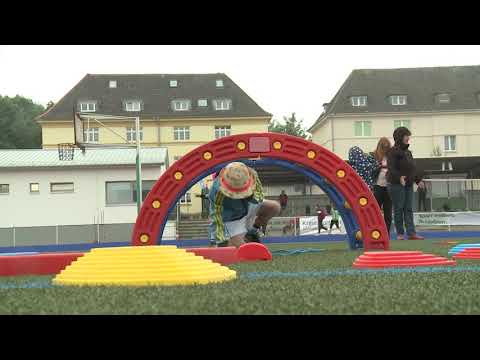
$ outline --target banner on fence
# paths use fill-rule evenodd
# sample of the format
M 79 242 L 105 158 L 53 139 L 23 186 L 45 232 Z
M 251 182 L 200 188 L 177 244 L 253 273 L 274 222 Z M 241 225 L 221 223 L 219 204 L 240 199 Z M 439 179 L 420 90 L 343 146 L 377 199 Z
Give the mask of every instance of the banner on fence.
M 414 221 L 416 225 L 422 226 L 441 225 L 445 226 L 452 225 L 452 226 L 459 225 L 480 225 L 480 212 L 434 212 L 430 213 L 414 213 Z
M 315 216 L 308 216 L 310 217 L 305 216 L 299 218 L 299 235 L 309 235 L 318 233 L 318 218 Z M 338 230 L 335 225 L 332 229 L 332 234 L 344 234 L 346 233 L 344 225 L 341 217 L 339 221 L 340 230 Z M 323 220 L 323 225 L 328 229 L 330 229 L 331 216 L 326 216 Z

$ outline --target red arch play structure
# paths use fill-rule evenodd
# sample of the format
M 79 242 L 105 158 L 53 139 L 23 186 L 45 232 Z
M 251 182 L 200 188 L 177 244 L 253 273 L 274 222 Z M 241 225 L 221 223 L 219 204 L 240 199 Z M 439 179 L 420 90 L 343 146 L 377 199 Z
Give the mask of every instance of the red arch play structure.
M 347 163 L 330 151 L 312 142 L 297 137 L 275 133 L 248 133 L 221 138 L 196 148 L 171 165 L 155 184 L 144 202 L 134 228 L 132 236 L 132 245 L 144 246 L 149 245 L 156 245 L 170 210 L 177 200 L 178 195 L 187 188 L 191 186 L 193 181 L 210 169 L 223 164 L 244 159 L 261 158 L 279 159 L 298 164 L 313 171 L 325 179 L 342 194 L 346 201 L 345 206 L 352 211 L 360 227 L 360 231 L 356 235 L 363 240 L 365 250 L 378 249 L 389 250 L 389 236 L 379 207 L 373 195 L 365 183 Z

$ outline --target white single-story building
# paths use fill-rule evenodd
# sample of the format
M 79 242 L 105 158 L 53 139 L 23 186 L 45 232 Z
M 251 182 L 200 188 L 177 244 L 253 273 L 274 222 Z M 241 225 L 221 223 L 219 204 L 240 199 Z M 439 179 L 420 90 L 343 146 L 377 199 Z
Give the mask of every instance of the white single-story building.
M 59 234 L 58 225 L 63 232 L 69 226 L 87 225 L 93 229 L 92 225 L 115 224 L 128 224 L 129 230 L 137 218 L 135 176 L 136 148 L 97 148 L 88 149 L 85 153 L 75 148 L 74 160 L 70 161 L 60 161 L 58 151 L 41 149 L 29 150 L 0 150 L 0 226 L 4 231 L 0 231 L 0 245 L 9 245 L 12 234 L 5 229 L 15 228 L 18 234 L 21 229 L 32 228 L 29 238 L 35 233 L 39 234 L 48 227 L 46 238 L 40 243 L 71 243 L 75 240 L 90 241 L 102 241 L 93 233 L 94 239 L 80 239 L 76 236 L 70 235 L 71 240 L 64 239 L 67 234 Z M 141 149 L 143 199 L 168 166 L 167 148 L 157 147 Z M 108 238 L 108 241 L 125 241 L 131 234 L 122 234 L 121 239 Z M 167 234 L 171 229 L 171 224 L 164 234 L 164 238 L 175 236 L 175 232 Z M 26 244 L 36 244 L 35 239 L 30 240 L 24 239 Z M 68 233 L 75 233 L 73 226 Z M 53 228 L 56 233 L 52 235 Z

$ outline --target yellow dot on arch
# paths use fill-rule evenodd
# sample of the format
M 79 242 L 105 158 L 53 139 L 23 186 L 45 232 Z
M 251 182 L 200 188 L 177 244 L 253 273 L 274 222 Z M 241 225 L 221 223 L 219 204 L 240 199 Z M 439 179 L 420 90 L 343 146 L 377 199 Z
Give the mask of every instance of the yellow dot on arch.
M 367 198 L 363 197 L 362 196 L 359 200 L 359 204 L 362 206 L 364 206 L 368 204 L 368 202 Z
M 145 234 L 142 234 L 140 237 L 140 241 L 143 243 L 147 243 L 149 240 L 149 235 Z
M 174 177 L 174 178 L 179 181 L 180 180 L 184 177 L 183 176 L 182 172 L 179 171 L 175 172 Z
M 381 235 L 379 231 L 377 230 L 373 230 L 371 234 L 372 238 L 376 240 L 380 238 Z
M 213 154 L 209 151 L 207 151 L 203 153 L 203 158 L 206 160 L 211 160 L 213 156 Z
M 246 148 L 246 143 L 242 141 L 240 142 L 238 142 L 237 145 L 237 149 L 241 150 L 245 150 Z
M 315 151 L 311 150 L 307 152 L 307 158 L 312 159 L 313 159 L 317 156 L 316 155 Z
M 275 141 L 273 144 L 273 148 L 276 150 L 280 150 L 282 147 L 282 143 L 279 141 Z
M 362 239 L 362 235 L 361 231 L 357 231 L 355 234 L 355 236 L 356 240 L 360 240 Z
M 345 171 L 341 169 L 337 171 L 336 174 L 338 178 L 344 178 L 346 175 Z
M 162 203 L 158 200 L 154 200 L 152 203 L 152 207 L 156 209 L 160 208 L 161 204 Z

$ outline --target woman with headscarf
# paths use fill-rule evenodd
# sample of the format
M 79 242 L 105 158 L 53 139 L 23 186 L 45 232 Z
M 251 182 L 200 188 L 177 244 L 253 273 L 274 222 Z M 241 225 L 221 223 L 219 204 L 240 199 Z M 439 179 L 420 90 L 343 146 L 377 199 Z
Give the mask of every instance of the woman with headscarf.
M 393 203 L 395 224 L 398 240 L 403 240 L 405 231 L 404 224 L 406 228 L 407 234 L 409 240 L 421 240 L 425 238 L 416 235 L 413 217 L 413 185 L 414 181 L 418 185 L 423 186 L 422 178 L 417 173 L 414 159 L 409 147 L 411 132 L 405 127 L 400 127 L 394 130 L 393 136 L 395 143 L 391 150 L 387 153 L 387 163 L 388 169 L 386 175 L 388 189 Z

